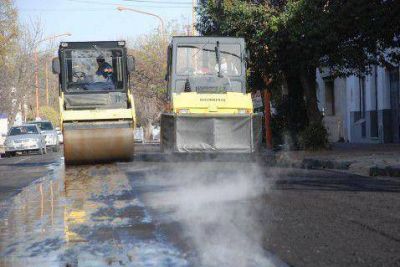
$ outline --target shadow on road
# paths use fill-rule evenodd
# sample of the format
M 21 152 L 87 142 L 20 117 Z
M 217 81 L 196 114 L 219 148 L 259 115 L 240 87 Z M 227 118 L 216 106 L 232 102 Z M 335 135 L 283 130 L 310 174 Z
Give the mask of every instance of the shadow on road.
M 345 173 L 340 173 L 332 171 L 306 171 L 300 176 L 298 172 L 296 175 L 289 175 L 280 179 L 276 182 L 275 188 L 281 190 L 302 190 L 309 191 L 307 190 L 328 191 L 341 191 L 364 192 L 391 192 L 395 193 L 400 192 L 400 180 L 390 179 L 371 178 Z

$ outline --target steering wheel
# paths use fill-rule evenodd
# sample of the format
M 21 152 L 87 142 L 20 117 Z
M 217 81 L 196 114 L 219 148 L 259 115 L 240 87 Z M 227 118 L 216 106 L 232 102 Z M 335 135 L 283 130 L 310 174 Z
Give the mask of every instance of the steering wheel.
M 72 77 L 77 78 L 79 80 L 81 80 L 85 78 L 86 77 L 86 73 L 85 73 L 81 71 L 76 71 L 78 72 L 74 72 L 72 75 Z

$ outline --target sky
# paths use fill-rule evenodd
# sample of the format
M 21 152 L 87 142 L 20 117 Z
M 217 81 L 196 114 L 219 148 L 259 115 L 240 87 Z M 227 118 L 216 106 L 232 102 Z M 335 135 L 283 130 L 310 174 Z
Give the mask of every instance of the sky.
M 120 5 L 137 9 L 159 15 L 164 20 L 166 25 L 170 21 L 175 21 L 183 24 L 187 24 L 191 23 L 192 15 L 192 0 L 96 0 L 14 0 L 19 13 L 20 22 L 28 24 L 35 20 L 40 19 L 44 31 L 43 37 L 69 32 L 73 35 L 69 37 L 62 37 L 57 41 L 87 41 L 130 40 L 143 34 L 155 31 L 160 25 L 158 18 L 129 11 L 119 11 L 115 8 Z

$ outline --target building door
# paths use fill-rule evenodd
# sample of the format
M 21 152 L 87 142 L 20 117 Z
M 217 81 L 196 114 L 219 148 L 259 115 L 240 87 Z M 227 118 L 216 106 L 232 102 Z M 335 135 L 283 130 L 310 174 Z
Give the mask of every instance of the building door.
M 400 87 L 399 80 L 400 76 L 399 72 L 399 68 L 394 68 L 389 71 L 390 91 L 390 98 L 392 114 L 392 120 L 393 142 L 395 143 L 400 143 Z

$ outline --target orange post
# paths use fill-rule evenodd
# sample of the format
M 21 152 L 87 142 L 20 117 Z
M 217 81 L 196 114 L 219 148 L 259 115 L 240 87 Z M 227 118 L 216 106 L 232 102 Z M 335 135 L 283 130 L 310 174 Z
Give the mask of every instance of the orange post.
M 264 109 L 265 118 L 265 122 L 266 140 L 267 148 L 270 149 L 272 149 L 272 133 L 270 125 L 271 117 L 271 111 L 270 102 L 271 94 L 269 90 L 264 90 L 264 105 L 265 111 Z
M 47 59 L 45 59 L 45 81 L 46 97 L 46 103 L 48 107 L 49 105 L 49 85 L 48 70 L 48 66 Z
M 34 68 L 35 80 L 35 88 L 36 106 L 36 117 L 39 117 L 39 89 L 38 72 L 38 56 L 37 49 L 35 49 L 34 54 L 35 70 Z

